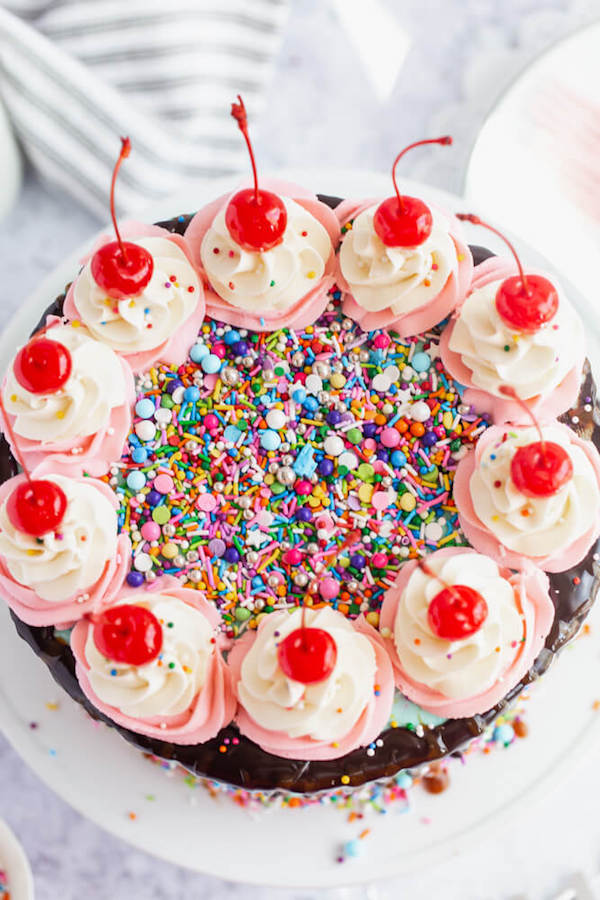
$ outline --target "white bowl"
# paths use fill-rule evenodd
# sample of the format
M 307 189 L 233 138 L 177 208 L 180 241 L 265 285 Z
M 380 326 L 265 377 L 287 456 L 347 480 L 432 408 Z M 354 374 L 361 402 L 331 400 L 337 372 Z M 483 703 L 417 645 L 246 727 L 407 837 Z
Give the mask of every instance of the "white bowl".
M 11 900 L 34 900 L 34 889 L 32 873 L 27 857 L 22 846 L 6 823 L 0 819 L 0 870 L 4 870 L 7 874 Z

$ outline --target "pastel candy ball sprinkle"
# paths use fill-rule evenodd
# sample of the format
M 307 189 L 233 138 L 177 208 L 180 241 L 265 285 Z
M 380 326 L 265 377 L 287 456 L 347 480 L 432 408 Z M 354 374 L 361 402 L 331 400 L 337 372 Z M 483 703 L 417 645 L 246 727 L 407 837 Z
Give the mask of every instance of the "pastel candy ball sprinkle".
M 174 483 L 173 479 L 170 475 L 162 473 L 160 474 L 154 479 L 153 486 L 155 490 L 163 494 L 167 494 L 174 489 Z
M 287 418 L 284 412 L 278 409 L 272 409 L 267 413 L 266 420 L 268 427 L 277 431 L 283 428 L 287 422 Z
M 211 353 L 203 357 L 201 361 L 201 366 L 203 371 L 208 374 L 213 374 L 219 371 L 221 366 L 221 362 L 220 358 L 216 355 Z
M 329 577 L 323 578 L 319 584 L 319 592 L 323 600 L 327 601 L 332 600 L 337 597 L 340 591 L 340 584 L 335 578 Z
M 336 457 L 341 455 L 345 448 L 344 440 L 340 437 L 336 435 L 331 435 L 326 438 L 324 442 L 324 449 L 327 454 Z
M 148 521 L 143 524 L 141 528 L 141 533 L 143 538 L 148 541 L 155 541 L 159 539 L 161 535 L 161 531 L 160 527 L 156 522 L 152 521 Z
M 430 367 L 431 363 L 431 358 L 427 353 L 423 352 L 418 352 L 413 355 L 412 362 L 412 368 L 417 372 L 423 372 L 427 371 Z
M 261 433 L 260 441 L 261 447 L 270 451 L 275 450 L 281 445 L 281 440 L 278 433 L 270 428 Z
M 153 440 L 156 434 L 156 427 L 154 423 L 148 420 L 141 420 L 135 424 L 135 433 L 140 439 L 140 440 L 148 442 Z
M 200 397 L 200 392 L 197 386 L 193 385 L 185 389 L 184 394 L 184 399 L 188 402 L 196 402 Z
M 392 448 L 397 446 L 400 443 L 401 439 L 400 433 L 394 428 L 385 428 L 382 432 L 380 438 L 383 445 L 388 448 Z
M 192 361 L 196 363 L 200 363 L 204 357 L 209 355 L 210 352 L 207 346 L 203 343 L 196 343 L 191 347 L 190 352 L 190 357 Z
M 136 471 L 134 470 L 128 474 L 126 481 L 128 487 L 133 491 L 138 491 L 142 489 L 146 483 L 146 476 L 140 471 Z
M 410 413 L 411 418 L 416 422 L 425 422 L 430 418 L 431 412 L 428 404 L 424 401 L 420 401 L 411 405 Z
M 142 398 L 135 404 L 135 413 L 142 419 L 149 419 L 153 417 L 155 410 L 155 406 L 151 399 L 146 398 Z

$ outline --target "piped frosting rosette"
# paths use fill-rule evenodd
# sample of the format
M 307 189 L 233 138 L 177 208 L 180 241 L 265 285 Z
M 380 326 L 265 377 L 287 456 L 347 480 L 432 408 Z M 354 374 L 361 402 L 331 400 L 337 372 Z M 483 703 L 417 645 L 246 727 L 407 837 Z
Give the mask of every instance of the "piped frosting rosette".
M 554 618 L 554 607 L 549 596 L 549 581 L 542 571 L 530 565 L 515 573 L 498 565 L 494 560 L 468 548 L 438 550 L 426 557 L 427 571 L 421 569 L 416 560 L 408 562 L 402 567 L 394 584 L 386 593 L 380 615 L 380 628 L 392 659 L 397 687 L 411 700 L 427 711 L 449 718 L 469 717 L 485 712 L 497 704 L 524 676 L 541 650 Z M 446 586 L 465 586 L 477 592 L 485 601 L 488 613 L 475 633 L 461 639 L 449 640 L 435 633 L 429 621 L 429 605 Z
M 582 560 L 600 533 L 600 457 L 592 442 L 580 438 L 568 427 L 557 421 L 541 426 L 545 441 L 556 443 L 565 450 L 572 464 L 572 475 L 553 495 L 534 497 L 522 492 L 515 484 L 511 472 L 512 461 L 518 449 L 538 440 L 538 433 L 534 427 L 495 426 L 486 430 L 479 439 L 474 450 L 460 461 L 455 474 L 453 493 L 462 529 L 469 542 L 481 552 L 491 556 L 503 565 L 518 567 L 527 559 L 546 571 L 557 572 L 567 570 Z
M 475 268 L 469 295 L 442 334 L 440 352 L 444 365 L 453 377 L 466 387 L 464 402 L 472 405 L 481 413 L 490 413 L 496 423 L 529 421 L 526 411 L 515 401 L 502 395 L 501 387 L 509 385 L 539 418 L 554 418 L 574 405 L 577 399 L 585 355 L 585 344 L 582 322 L 563 292 L 559 290 L 559 305 L 554 318 L 533 333 L 518 332 L 501 318 L 494 299 L 504 278 L 517 274 L 517 268 L 513 262 L 501 257 L 490 257 Z
M 336 759 L 377 739 L 390 717 L 394 691 L 392 667 L 382 640 L 362 616 L 353 622 L 329 606 L 305 613 L 307 627 L 323 629 L 333 638 L 338 652 L 335 667 L 329 676 L 316 684 L 303 684 L 286 676 L 279 665 L 277 646 L 290 633 L 302 625 L 302 611 L 271 613 L 262 620 L 256 632 L 248 632 L 236 641 L 228 658 L 239 703 L 236 720 L 240 731 L 266 751 L 285 758 L 312 760 Z
M 204 292 L 194 267 L 191 263 L 188 246 L 182 237 L 158 226 L 129 221 L 119 226 L 122 237 L 142 246 L 151 254 L 154 265 L 152 276 L 145 288 L 136 296 L 118 300 L 112 298 L 96 283 L 91 270 L 91 259 L 96 249 L 115 239 L 109 235 L 102 235 L 89 255 L 82 260 L 83 268 L 70 287 L 64 305 L 64 314 L 73 321 L 81 321 L 95 338 L 109 345 L 115 352 L 124 357 L 136 373 L 143 371 L 160 360 L 175 366 L 183 362 L 203 321 L 205 313 Z
M 128 569 L 131 546 L 128 536 L 117 534 L 117 518 L 118 498 L 105 483 L 91 478 L 70 478 L 57 474 L 44 474 L 44 479 L 54 482 L 63 490 L 67 500 L 65 515 L 56 530 L 38 537 L 20 531 L 12 524 L 7 511 L 7 500 L 14 490 L 27 479 L 25 475 L 19 475 L 4 482 L 0 487 L 0 588 L 10 607 L 25 623 L 36 626 L 67 624 L 111 601 L 121 587 Z M 39 468 L 32 476 L 36 477 L 41 473 Z
M 340 230 L 335 213 L 312 193 L 297 185 L 274 179 L 263 179 L 260 187 L 281 195 L 287 214 L 287 224 L 281 243 L 266 251 L 250 251 L 242 249 L 231 237 L 225 221 L 225 211 L 233 193 L 222 196 L 199 211 L 189 224 L 185 236 L 195 263 L 202 276 L 206 291 L 207 314 L 219 321 L 260 332 L 277 330 L 281 328 L 302 328 L 315 322 L 326 308 L 328 301 L 328 292 L 334 283 L 335 251 L 339 242 Z
M 347 226 L 338 255 L 336 281 L 343 294 L 343 311 L 366 331 L 383 328 L 394 329 L 402 338 L 426 331 L 447 317 L 463 300 L 470 286 L 473 268 L 471 252 L 464 238 L 461 225 L 452 214 L 430 205 L 433 221 L 431 233 L 423 243 L 415 247 L 391 247 L 385 245 L 375 231 L 373 220 L 380 201 L 372 198 L 358 201 L 346 200 L 335 209 L 342 229 Z
M 119 459 L 131 426 L 131 408 L 135 398 L 133 375 L 130 366 L 107 345 L 94 339 L 86 328 L 51 317 L 43 336 L 60 343 L 69 351 L 72 364 L 71 372 L 65 384 L 57 390 L 46 393 L 33 393 L 18 382 L 12 362 L 9 367 L 1 389 L 3 405 L 18 442 L 17 452 L 30 469 L 50 460 L 55 469 L 73 475 L 83 472 L 96 476 L 105 474 L 111 462 Z M 3 413 L 0 407 L 0 423 L 9 442 L 11 433 L 6 427 Z
M 159 655 L 147 663 L 135 665 L 106 658 L 94 640 L 94 623 L 84 619 L 76 625 L 71 637 L 71 646 L 77 663 L 76 674 L 83 691 L 94 707 L 115 723 L 137 733 L 182 745 L 198 744 L 212 738 L 234 717 L 236 702 L 229 670 L 222 656 L 221 615 L 198 591 L 181 588 L 175 578 L 165 575 L 143 589 L 134 591 L 126 587 L 114 598 L 111 609 L 119 605 L 132 604 L 149 610 L 158 621 L 162 630 L 162 645 Z

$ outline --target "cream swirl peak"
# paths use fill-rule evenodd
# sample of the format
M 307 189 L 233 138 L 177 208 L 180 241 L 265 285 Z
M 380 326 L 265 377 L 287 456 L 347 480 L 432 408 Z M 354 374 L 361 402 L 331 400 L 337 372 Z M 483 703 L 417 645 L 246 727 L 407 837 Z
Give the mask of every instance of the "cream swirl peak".
M 583 342 L 583 328 L 579 317 L 567 299 L 562 294 L 558 309 L 553 319 L 534 333 L 517 332 L 506 323 L 498 313 L 495 300 L 501 281 L 492 281 L 472 293 L 465 301 L 458 314 L 449 342 L 450 350 L 460 355 L 462 361 L 471 372 L 471 381 L 473 385 L 497 396 L 502 396 L 501 387 L 507 384 L 513 387 L 521 398 L 527 400 L 541 394 L 548 395 L 561 383 L 580 357 L 580 348 Z
M 301 626 L 302 611 L 298 610 L 289 615 L 270 617 L 242 664 L 238 694 L 245 709 L 258 724 L 269 730 L 282 731 L 294 738 L 306 736 L 319 741 L 334 741 L 339 739 L 353 727 L 372 695 L 376 669 L 375 653 L 367 638 L 355 632 L 348 620 L 328 607 L 318 611 L 306 613 L 306 626 L 326 630 L 334 639 L 337 649 L 336 665 L 328 678 L 316 684 L 306 685 L 291 680 L 280 668 L 277 656 L 277 644 L 292 631 Z
M 148 608 L 161 624 L 163 637 L 161 654 L 146 665 L 137 666 L 108 659 L 101 653 L 94 641 L 93 628 L 88 629 L 84 653 L 89 668 L 87 675 L 93 691 L 102 702 L 118 709 L 125 715 L 138 719 L 178 715 L 187 711 L 206 682 L 210 659 L 216 649 L 214 629 L 202 612 L 169 593 L 147 593 L 141 601 L 138 593 L 119 600 L 121 604 L 134 603 Z
M 127 570 L 130 541 L 125 535 L 117 536 L 117 500 L 114 494 L 103 482 L 90 478 L 67 478 L 61 474 L 44 474 L 44 478 L 57 484 L 66 497 L 66 510 L 58 528 L 39 537 L 27 534 L 15 527 L 7 513 L 7 502 L 14 489 L 25 481 L 25 476 L 19 475 L 0 486 L 0 583 L 10 605 L 25 622 L 38 625 L 72 622 L 88 611 L 110 600 L 119 588 Z
M 335 758 L 356 747 L 368 744 L 382 729 L 390 714 L 393 695 L 393 681 L 390 663 L 376 632 L 362 620 L 352 623 L 341 614 L 328 606 L 318 610 L 300 610 L 271 614 L 262 621 L 256 634 L 250 634 L 235 643 L 228 660 L 231 667 L 240 705 L 237 721 L 240 729 L 263 747 L 282 756 L 312 759 Z M 278 661 L 278 644 L 302 624 L 304 614 L 306 627 L 325 630 L 334 641 L 337 651 L 335 666 L 329 675 L 319 683 L 303 684 L 286 676 Z
M 161 628 L 160 652 L 145 663 L 118 662 L 106 657 L 96 643 L 95 624 L 85 619 L 78 622 L 71 636 L 71 646 L 77 663 L 76 674 L 82 689 L 92 704 L 109 719 L 130 730 L 177 744 L 197 744 L 212 738 L 233 719 L 236 704 L 230 673 L 221 653 L 224 640 L 221 632 L 222 622 L 219 612 L 200 592 L 182 588 L 174 577 L 160 577 L 141 594 L 123 586 L 114 603 L 103 609 L 112 614 L 121 605 L 139 607 L 148 611 Z M 147 636 L 129 633 L 126 639 L 145 640 Z
M 471 279 L 472 257 L 463 240 L 460 226 L 454 217 L 432 207 L 432 228 L 427 238 L 415 247 L 386 246 L 376 232 L 374 220 L 378 207 L 376 201 L 344 201 L 336 211 L 345 232 L 338 257 L 338 282 L 344 293 L 344 311 L 366 330 L 390 326 L 403 335 L 413 334 L 434 326 L 452 311 L 466 295 Z
M 203 293 L 195 271 L 186 254 L 186 243 L 177 235 L 172 235 L 160 228 L 140 225 L 137 230 L 133 223 L 122 227 L 123 234 L 131 233 L 136 243 L 150 252 L 153 262 L 152 275 L 148 283 L 139 294 L 121 299 L 111 298 L 94 279 L 91 261 L 87 261 L 69 291 L 65 305 L 65 312 L 72 320 L 80 319 L 93 336 L 130 360 L 135 371 L 146 367 L 158 358 L 180 362 L 184 359 L 191 337 L 182 346 L 172 347 L 173 341 L 181 336 L 183 325 L 189 326 L 191 336 L 194 328 L 201 323 L 204 311 Z
M 232 238 L 226 224 L 226 209 L 220 209 L 203 238 L 200 251 L 203 267 L 212 288 L 220 297 L 237 309 L 268 318 L 271 314 L 279 315 L 287 312 L 319 283 L 323 276 L 332 251 L 331 239 L 325 227 L 305 208 L 289 198 L 283 198 L 287 215 L 287 224 L 280 243 L 270 249 L 262 251 L 243 250 Z
M 111 460 L 118 458 L 131 423 L 130 405 L 134 397 L 132 373 L 109 346 L 93 338 L 85 327 L 68 324 L 56 324 L 46 330 L 45 337 L 63 345 L 69 352 L 72 363 L 70 374 L 64 385 L 57 390 L 46 393 L 33 393 L 20 383 L 11 364 L 2 387 L 2 397 L 6 414 L 11 418 L 13 431 L 19 440 L 19 451 L 32 467 L 38 465 L 50 454 L 59 454 L 64 462 L 75 464 L 94 475 L 103 473 Z
M 556 422 L 542 425 L 543 440 L 557 444 L 565 450 L 572 465 L 572 476 L 551 496 L 532 496 L 521 491 L 514 482 L 511 473 L 512 461 L 518 449 L 539 440 L 537 431 L 534 427 L 491 428 L 481 437 L 475 451 L 460 461 L 455 478 L 454 494 L 463 531 L 472 545 L 506 565 L 519 566 L 524 558 L 529 558 L 548 571 L 562 571 L 577 563 L 585 554 L 600 531 L 600 457 L 591 442 L 581 440 L 567 427 Z
M 452 717 L 467 716 L 484 712 L 509 691 L 531 664 L 551 626 L 554 610 L 548 594 L 548 582 L 542 572 L 533 568 L 517 575 L 499 567 L 493 559 L 469 549 L 438 551 L 428 556 L 426 572 L 414 560 L 403 567 L 394 586 L 386 594 L 381 614 L 381 628 L 393 650 L 397 686 L 412 700 L 427 710 Z M 428 615 L 431 603 L 444 587 L 461 585 L 469 588 L 484 598 L 488 612 L 475 632 L 462 639 L 448 640 L 438 636 L 432 629 Z
M 583 366 L 585 342 L 581 320 L 562 291 L 558 291 L 558 306 L 552 318 L 535 330 L 523 331 L 511 326 L 499 313 L 496 296 L 506 277 L 517 271 L 514 264 L 502 258 L 487 259 L 475 271 L 471 292 L 441 337 L 440 349 L 443 362 L 453 376 L 468 388 L 464 400 L 473 404 L 480 412 L 491 412 L 497 422 L 506 421 L 520 422 L 528 420 L 523 408 L 502 394 L 503 385 L 509 385 L 528 406 L 541 417 L 554 417 L 570 407 L 576 401 Z

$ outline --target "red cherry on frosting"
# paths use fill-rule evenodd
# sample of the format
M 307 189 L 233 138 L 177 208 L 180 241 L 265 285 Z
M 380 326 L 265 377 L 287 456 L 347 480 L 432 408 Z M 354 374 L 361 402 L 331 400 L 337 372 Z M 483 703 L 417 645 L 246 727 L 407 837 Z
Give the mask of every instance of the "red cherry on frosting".
M 7 515 L 13 526 L 20 531 L 31 536 L 38 537 L 56 530 L 64 518 L 67 505 L 67 499 L 63 490 L 54 482 L 44 479 L 29 479 L 22 483 L 9 495 L 6 506 Z
M 428 610 L 428 622 L 433 633 L 442 639 L 451 641 L 465 639 L 478 631 L 488 615 L 488 608 L 485 599 L 479 592 L 465 585 L 446 586 L 432 598 Z
M 232 103 L 231 113 L 244 137 L 248 149 L 253 173 L 254 187 L 241 190 L 234 195 L 229 202 L 225 214 L 226 225 L 234 242 L 247 251 L 256 252 L 269 250 L 282 242 L 287 223 L 287 211 L 282 199 L 274 193 L 259 188 L 255 158 L 248 132 L 247 114 L 242 98 L 238 94 L 238 103 Z
M 557 443 L 546 441 L 536 441 L 518 448 L 511 461 L 511 478 L 518 490 L 523 494 L 534 498 L 554 496 L 573 476 L 573 464 L 567 452 Z
M 117 239 L 104 245 L 97 250 L 91 260 L 91 272 L 95 281 L 109 297 L 118 300 L 139 295 L 149 283 L 153 273 L 154 265 L 152 255 L 141 245 L 130 242 L 126 242 L 121 239 L 116 217 L 114 195 L 117 175 L 123 160 L 130 155 L 131 145 L 129 138 L 122 138 L 122 148 L 114 168 L 111 182 L 110 197 L 111 215 Z
M 238 191 L 230 200 L 226 210 L 225 219 L 226 225 L 232 238 L 239 246 L 248 251 L 263 251 L 271 249 L 281 243 L 287 222 L 287 211 L 280 197 L 269 191 L 251 188 Z
M 54 393 L 64 386 L 70 376 L 72 368 L 72 359 L 68 348 L 59 342 L 44 336 L 35 337 L 18 352 L 13 363 L 13 370 L 16 378 L 20 385 L 31 393 L 38 394 Z
M 518 448 L 511 461 L 511 479 L 521 494 L 535 498 L 553 496 L 573 477 L 573 464 L 567 452 L 561 445 L 544 440 L 540 424 L 530 407 L 521 399 L 511 386 L 502 386 L 499 391 L 512 399 L 521 406 L 531 419 L 539 434 L 539 441 L 535 441 Z
M 93 633 L 93 640 L 100 653 L 116 662 L 139 666 L 149 663 L 159 655 L 163 641 L 162 627 L 154 614 L 144 607 L 132 604 L 122 604 L 104 611 L 94 620 Z
M 527 289 L 521 276 L 513 276 L 504 280 L 498 289 L 495 300 L 498 313 L 507 324 L 518 331 L 529 333 L 535 333 L 545 324 L 553 319 L 558 309 L 559 301 L 557 291 L 549 280 L 540 275 L 531 274 L 526 277 Z
M 102 288 L 108 296 L 116 300 L 120 300 L 139 295 L 149 283 L 153 273 L 154 263 L 151 255 L 143 246 L 127 241 L 112 241 L 99 248 L 91 259 L 91 273 L 98 286 Z
M 385 199 L 376 210 L 373 221 L 375 231 L 384 244 L 391 247 L 414 247 L 424 243 L 431 233 L 433 220 L 429 207 L 421 200 L 414 197 L 401 195 L 398 188 L 395 171 L 398 162 L 404 154 L 415 147 L 433 143 L 447 145 L 453 143 L 450 135 L 438 138 L 419 141 L 409 145 L 397 155 L 392 168 L 392 178 L 396 195 Z
M 553 284 L 543 276 L 536 274 L 525 275 L 519 257 L 513 244 L 499 231 L 475 215 L 469 214 L 457 214 L 458 219 L 482 226 L 496 234 L 507 244 L 515 259 L 519 272 L 519 276 L 510 276 L 503 281 L 498 289 L 495 300 L 497 312 L 506 324 L 514 330 L 529 333 L 535 333 L 544 325 L 553 319 L 558 309 L 559 301 L 557 292 Z
M 305 684 L 313 684 L 324 680 L 333 672 L 337 657 L 337 648 L 335 642 L 329 633 L 320 628 L 302 627 L 289 633 L 278 645 L 277 652 L 279 665 L 286 676 L 295 681 Z

